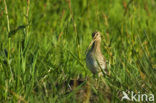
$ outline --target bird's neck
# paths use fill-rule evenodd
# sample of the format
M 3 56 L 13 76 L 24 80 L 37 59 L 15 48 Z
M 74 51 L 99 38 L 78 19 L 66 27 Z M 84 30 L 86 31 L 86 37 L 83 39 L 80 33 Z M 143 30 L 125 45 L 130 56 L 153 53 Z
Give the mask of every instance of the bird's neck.
M 101 46 L 100 48 L 101 44 L 101 41 L 94 41 L 93 45 L 92 46 L 92 50 L 97 53 L 101 53 Z

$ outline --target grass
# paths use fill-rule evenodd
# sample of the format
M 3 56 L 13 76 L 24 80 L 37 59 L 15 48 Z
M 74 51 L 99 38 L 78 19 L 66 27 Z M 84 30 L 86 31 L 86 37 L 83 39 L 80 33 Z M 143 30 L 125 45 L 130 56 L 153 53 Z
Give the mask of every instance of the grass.
M 22 1 L 16 1 L 0 0 L 0 69 L 0 101 L 10 103 L 15 102 L 51 102 L 49 103 L 61 102 L 65 103 L 72 102 L 97 102 L 101 103 L 105 102 L 109 102 L 107 95 L 110 95 L 112 103 L 121 103 L 122 91 L 131 91 L 149 94 L 153 93 L 156 97 L 156 75 L 155 77 L 156 69 L 156 25 L 155 17 L 156 19 L 156 2 L 153 0 L 102 0 L 91 0 L 93 1 L 86 0 L 80 1 L 82 0 L 73 1 L 75 0 L 57 0 L 49 1 L 51 0 L 32 1 L 28 0 Z M 85 52 L 91 40 L 91 33 L 95 31 L 100 31 L 104 37 L 102 40 L 102 52 L 108 61 L 108 65 L 110 76 L 101 78 L 93 77 L 92 73 L 87 68 L 85 62 Z M 85 80 L 79 84 L 77 80 L 87 78 L 90 80 Z

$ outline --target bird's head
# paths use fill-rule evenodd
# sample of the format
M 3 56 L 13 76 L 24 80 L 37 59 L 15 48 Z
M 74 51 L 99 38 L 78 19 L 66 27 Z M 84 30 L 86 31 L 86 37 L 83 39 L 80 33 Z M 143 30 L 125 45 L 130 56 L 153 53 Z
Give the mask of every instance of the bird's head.
M 100 32 L 93 32 L 92 35 L 93 42 L 96 41 L 101 41 L 101 36 Z
M 87 49 L 86 52 L 87 54 L 87 52 L 90 47 L 90 45 L 91 47 L 93 43 L 96 42 L 100 43 L 101 41 L 101 36 L 100 32 L 93 32 L 92 35 L 92 40 Z

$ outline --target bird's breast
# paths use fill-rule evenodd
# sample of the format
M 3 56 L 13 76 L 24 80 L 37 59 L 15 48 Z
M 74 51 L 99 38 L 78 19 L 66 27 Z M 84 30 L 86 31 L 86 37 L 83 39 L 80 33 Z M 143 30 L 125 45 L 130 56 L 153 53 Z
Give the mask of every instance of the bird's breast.
M 92 53 L 88 53 L 86 57 L 86 63 L 88 68 L 94 73 L 96 73 L 100 71 L 100 68 L 104 69 L 106 67 L 102 64 L 104 63 L 100 60 L 101 59 Z M 99 65 L 100 65 L 100 66 L 99 67 Z

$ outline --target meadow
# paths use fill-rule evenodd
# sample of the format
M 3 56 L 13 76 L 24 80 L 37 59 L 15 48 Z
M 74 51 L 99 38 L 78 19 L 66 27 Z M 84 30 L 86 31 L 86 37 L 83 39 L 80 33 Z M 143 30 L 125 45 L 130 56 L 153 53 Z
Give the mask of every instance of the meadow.
M 128 100 L 121 101 L 122 91 L 133 91 L 136 93 L 145 94 L 152 94 L 156 96 L 156 18 L 156 0 L 35 0 L 37 1 L 29 0 L 0 0 L 0 102 L 3 103 L 76 103 L 88 102 L 95 103 L 132 103 L 132 101 L 126 101 Z M 107 64 L 109 71 L 109 76 L 105 76 L 101 78 L 96 77 L 87 69 L 85 60 L 86 56 L 85 52 L 91 41 L 92 40 L 91 35 L 95 31 L 100 31 L 103 37 L 102 40 L 101 50 L 107 60 Z

